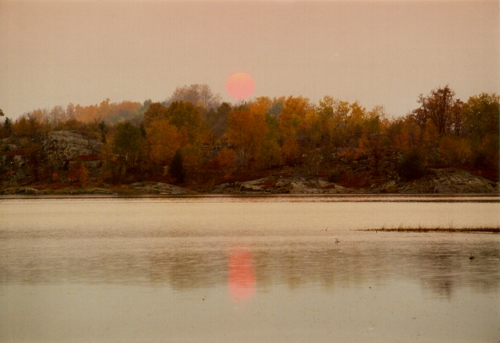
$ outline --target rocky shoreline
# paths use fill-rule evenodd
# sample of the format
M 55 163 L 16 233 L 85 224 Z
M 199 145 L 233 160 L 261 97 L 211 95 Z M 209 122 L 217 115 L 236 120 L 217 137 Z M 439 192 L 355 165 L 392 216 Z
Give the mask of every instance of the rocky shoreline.
M 500 188 L 498 183 L 472 174 L 467 171 L 453 168 L 430 169 L 427 175 L 421 178 L 409 182 L 391 180 L 379 185 L 374 184 L 367 188 L 348 188 L 321 178 L 273 176 L 243 182 L 225 183 L 215 186 L 209 191 L 194 190 L 170 184 L 158 182 L 137 182 L 129 185 L 94 187 L 70 187 L 54 190 L 43 186 L 21 187 L 11 187 L 0 191 L 0 195 L 131 195 L 204 195 L 217 194 L 221 195 L 276 194 L 323 194 L 327 195 L 344 194 L 473 194 L 500 194 Z
M 411 181 L 403 181 L 398 174 L 396 166 L 402 157 L 397 151 L 388 152 L 377 168 L 378 176 L 363 184 L 364 187 L 344 187 L 350 183 L 330 182 L 321 177 L 305 177 L 310 173 L 293 169 L 277 171 L 273 175 L 248 181 L 217 184 L 212 186 L 202 185 L 194 185 L 183 187 L 161 182 L 139 182 L 121 185 L 109 185 L 97 181 L 102 163 L 99 156 L 103 144 L 93 139 L 89 139 L 77 133 L 69 131 L 52 131 L 41 144 L 44 153 L 54 166 L 68 174 L 65 180 L 60 174 L 60 185 L 23 183 L 24 180 L 32 176 L 26 165 L 26 159 L 22 154 L 19 146 L 10 145 L 12 165 L 18 166 L 3 183 L 0 194 L 5 196 L 20 195 L 36 196 L 41 195 L 163 195 L 226 194 L 240 195 L 251 194 L 356 194 L 500 194 L 499 183 L 474 175 L 466 170 L 454 168 L 428 168 L 424 176 Z M 346 175 L 373 175 L 374 170 L 369 155 L 361 154 L 355 158 L 349 159 L 339 151 L 333 157 L 332 163 Z M 69 186 L 76 184 L 74 175 L 71 179 L 68 171 L 74 170 L 76 166 L 84 166 L 88 173 L 89 181 L 82 186 Z
M 499 194 L 499 184 L 478 176 L 473 175 L 466 171 L 457 169 L 431 169 L 427 175 L 419 179 L 407 182 L 390 180 L 380 185 L 373 184 L 370 188 L 347 188 L 335 183 L 329 182 L 321 178 L 306 178 L 298 177 L 294 178 L 280 177 L 270 177 L 244 182 L 228 183 L 220 185 L 214 188 L 213 194 L 250 194 L 254 193 L 273 194 L 472 194 Z

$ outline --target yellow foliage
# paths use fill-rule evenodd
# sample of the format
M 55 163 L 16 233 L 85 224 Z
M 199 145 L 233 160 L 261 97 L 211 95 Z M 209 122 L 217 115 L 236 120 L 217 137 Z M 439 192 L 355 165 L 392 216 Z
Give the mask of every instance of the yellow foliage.
M 472 155 L 472 151 L 470 146 L 466 140 L 462 138 L 447 136 L 443 136 L 440 142 L 439 149 L 442 156 L 444 156 L 451 162 L 465 163 L 470 160 Z
M 258 156 L 258 163 L 261 168 L 268 168 L 278 166 L 282 164 L 282 150 L 280 146 L 274 141 L 266 139 L 262 143 Z
M 150 146 L 150 159 L 157 164 L 162 165 L 170 163 L 175 153 L 181 146 L 182 140 L 182 136 L 178 131 L 176 127 L 170 124 L 168 120 L 164 119 L 160 119 L 151 123 L 150 127 L 147 130 L 147 135 Z
M 265 120 L 265 113 L 254 107 L 247 110 L 230 111 L 228 119 L 229 128 L 228 137 L 229 143 L 236 147 L 240 154 L 240 163 L 244 164 L 248 159 L 253 158 L 257 155 L 261 142 L 266 136 L 269 130 L 269 128 Z

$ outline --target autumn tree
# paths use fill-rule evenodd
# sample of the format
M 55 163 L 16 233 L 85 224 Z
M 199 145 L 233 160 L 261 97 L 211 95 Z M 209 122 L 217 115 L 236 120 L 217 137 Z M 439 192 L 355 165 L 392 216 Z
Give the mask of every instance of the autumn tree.
M 35 182 L 39 180 L 44 168 L 44 163 L 46 156 L 45 152 L 42 148 L 42 143 L 46 135 L 47 129 L 45 118 L 42 110 L 36 110 L 19 118 L 12 126 L 12 132 L 14 137 L 19 141 L 26 160 L 26 164 Z
M 204 119 L 206 124 L 210 130 L 212 138 L 212 143 L 222 138 L 223 135 L 227 132 L 228 126 L 228 117 L 231 110 L 231 106 L 228 102 L 224 102 L 216 109 L 210 109 L 205 115 Z
M 495 170 L 499 170 L 499 136 L 500 106 L 500 95 L 482 93 L 479 95 L 470 97 L 464 105 L 463 113 L 464 119 L 464 133 L 469 136 L 471 147 L 471 155 L 472 163 L 478 167 L 487 167 Z
M 232 173 L 236 170 L 237 166 L 237 157 L 236 152 L 232 149 L 224 148 L 220 150 L 220 151 L 216 158 L 216 160 L 221 169 L 223 170 L 224 174 L 224 178 L 226 178 L 230 177 Z
M 367 112 L 366 108 L 362 106 L 356 101 L 350 104 L 349 107 L 350 107 L 348 116 L 346 118 L 346 128 L 345 126 L 346 134 L 347 138 L 348 136 L 347 144 L 349 147 L 356 148 L 359 146 L 360 139 L 362 138 L 364 130 L 364 125 L 367 118 Z
M 42 148 L 40 141 L 24 138 L 21 144 L 24 151 L 24 156 L 26 160 L 26 164 L 30 171 L 33 178 L 34 182 L 38 182 L 44 167 L 44 160 L 46 156 L 45 152 Z
M 38 114 L 42 112 L 35 111 L 25 116 L 20 117 L 12 126 L 13 133 L 18 137 L 27 137 L 31 139 L 34 139 L 44 134 L 47 130 L 43 122 L 44 120 L 42 116 L 40 121 L 40 116 L 31 114 L 36 113 Z
M 221 99 L 220 94 L 213 94 L 209 86 L 205 84 L 193 84 L 188 86 L 178 87 L 175 89 L 172 95 L 166 102 L 167 105 L 180 101 L 190 103 L 195 106 L 204 108 L 205 109 L 215 109 L 219 106 Z
M 386 133 L 388 122 L 385 117 L 385 109 L 381 106 L 377 106 L 367 113 L 363 127 L 363 134 L 359 144 L 361 149 L 365 151 L 370 155 L 375 173 L 378 174 L 379 170 L 379 166 L 384 156 L 389 144 L 389 140 Z
M 250 159 L 255 159 L 259 151 L 261 143 L 268 131 L 268 128 L 265 122 L 266 109 L 257 103 L 250 104 L 248 109 L 239 109 L 231 111 L 228 118 L 228 140 L 230 144 L 234 146 L 237 153 L 240 165 L 246 165 Z
M 167 119 L 167 108 L 160 103 L 158 102 L 154 102 L 156 103 L 151 103 L 148 108 L 144 114 L 144 125 L 147 131 L 153 121 L 163 119 Z
M 159 103 L 152 103 L 144 115 L 144 125 L 147 131 L 154 121 L 161 120 L 166 120 L 185 136 L 187 136 L 190 143 L 194 143 L 198 139 L 202 129 L 202 116 L 199 108 L 188 102 L 180 101 L 175 101 L 166 107 Z
M 306 139 L 304 122 L 307 113 L 313 109 L 309 102 L 309 98 L 299 97 L 295 97 L 289 96 L 283 103 L 278 121 L 281 134 L 282 149 L 284 157 L 289 163 L 297 163 L 301 154 L 301 147 L 299 142 L 303 143 Z
M 347 136 L 347 126 L 348 116 L 351 110 L 350 104 L 348 102 L 335 99 L 329 96 L 325 96 L 322 100 L 320 100 L 317 109 L 321 124 L 322 138 L 323 144 L 326 148 L 326 153 L 329 157 L 330 154 L 335 148 L 347 146 L 348 137 Z
M 168 107 L 165 113 L 165 117 L 169 120 L 170 124 L 174 125 L 179 131 L 184 133 L 188 138 L 190 143 L 194 143 L 197 139 L 199 134 L 201 133 L 202 125 L 202 116 L 200 111 L 198 107 L 189 102 L 175 101 Z
M 66 110 L 65 110 L 60 106 L 54 106 L 50 112 L 48 114 L 48 121 L 53 125 L 58 124 L 56 123 L 62 122 L 67 120 L 67 115 Z
M 169 119 L 158 119 L 153 121 L 146 130 L 147 139 L 150 146 L 150 157 L 153 162 L 161 166 L 166 166 L 172 159 L 178 149 L 182 146 L 183 140 L 181 135 L 176 127 L 170 124 Z
M 417 109 L 413 111 L 414 115 L 418 122 L 423 126 L 430 120 L 433 123 L 437 130 L 439 137 L 441 137 L 447 132 L 449 132 L 454 122 L 458 124 L 460 120 L 456 117 L 460 114 L 459 107 L 460 109 L 460 100 L 454 99 L 455 93 L 448 85 L 444 87 L 432 90 L 430 94 L 426 96 L 420 95 L 418 101 L 422 105 Z
M 268 109 L 265 118 L 265 122 L 267 126 L 267 132 L 262 141 L 257 157 L 257 163 L 260 168 L 265 169 L 275 167 L 282 165 L 283 161 L 283 155 L 282 148 L 279 143 L 280 139 L 279 124 L 276 116 L 269 112 L 272 110 L 272 106 L 271 109 Z

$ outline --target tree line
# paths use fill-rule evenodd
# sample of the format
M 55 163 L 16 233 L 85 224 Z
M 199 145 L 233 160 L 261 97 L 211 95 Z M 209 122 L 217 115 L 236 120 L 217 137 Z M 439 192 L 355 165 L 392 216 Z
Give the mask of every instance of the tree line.
M 124 183 L 147 179 L 197 183 L 229 180 L 238 175 L 258 174 L 281 168 L 296 168 L 310 175 L 322 175 L 327 177 L 338 172 L 335 157 L 341 156 L 354 160 L 361 154 L 370 156 L 372 168 L 370 173 L 378 174 L 381 163 L 389 151 L 398 151 L 405 157 L 408 165 L 402 175 L 408 178 L 421 176 L 421 166 L 453 166 L 482 170 L 498 179 L 500 97 L 495 94 L 482 93 L 471 97 L 465 102 L 457 98 L 454 91 L 448 86 L 438 88 L 418 97 L 419 107 L 404 116 L 388 118 L 382 106 L 367 109 L 358 102 L 348 102 L 326 96 L 316 104 L 301 96 L 275 97 L 258 97 L 251 101 L 234 104 L 223 102 L 204 84 L 177 88 L 170 98 L 162 103 L 149 100 L 142 103 L 127 101 L 113 103 L 108 99 L 96 105 L 84 106 L 69 104 L 65 109 L 58 105 L 50 110 L 34 110 L 13 121 L 8 118 L 4 120 L 0 130 L 2 141 L 2 172 L 5 178 L 10 168 L 6 162 L 6 156 L 13 145 L 21 149 L 38 180 L 49 180 L 54 171 L 47 172 L 49 163 L 43 158 L 41 142 L 49 131 L 70 130 L 100 141 L 104 145 L 98 158 L 103 162 L 98 177 L 102 182 Z

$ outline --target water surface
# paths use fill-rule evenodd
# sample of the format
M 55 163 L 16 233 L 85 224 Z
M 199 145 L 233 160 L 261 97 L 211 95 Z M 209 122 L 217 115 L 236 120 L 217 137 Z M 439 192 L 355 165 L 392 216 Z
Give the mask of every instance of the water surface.
M 216 197 L 133 199 L 107 198 L 0 200 L 0 342 L 7 342 L 400 342 L 495 342 L 500 340 L 500 235 L 480 233 L 421 233 L 363 232 L 358 229 L 405 226 L 498 226 L 500 222 L 498 197 L 314 197 Z

